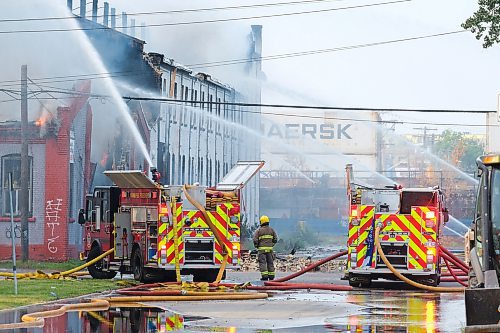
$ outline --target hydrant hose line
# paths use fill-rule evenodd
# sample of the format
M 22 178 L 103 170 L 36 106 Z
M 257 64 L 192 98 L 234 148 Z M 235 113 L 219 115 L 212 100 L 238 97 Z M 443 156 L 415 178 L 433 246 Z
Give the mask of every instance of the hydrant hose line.
M 106 257 L 114 252 L 114 248 L 110 249 L 97 257 L 86 263 L 72 269 L 62 272 L 55 274 L 50 274 L 46 276 L 49 278 L 53 275 L 53 278 L 58 278 L 62 276 L 67 276 L 77 272 L 92 265 Z M 27 273 L 17 274 L 17 278 L 21 278 L 38 277 L 42 277 L 44 276 L 35 272 L 36 273 Z M 13 273 L 7 272 L 1 272 L 0 276 L 5 277 L 13 277 Z
M 430 286 L 415 282 L 408 278 L 404 276 L 396 270 L 388 260 L 384 254 L 379 240 L 379 233 L 382 226 L 378 225 L 375 230 L 375 244 L 379 255 L 383 261 L 385 265 L 389 268 L 392 273 L 401 280 L 415 287 L 426 290 L 436 292 L 462 292 L 466 289 L 462 287 L 438 287 Z
M 448 270 L 451 274 L 454 280 L 465 287 L 467 287 L 467 284 L 465 283 L 457 277 L 451 268 L 449 264 L 448 260 L 444 259 L 445 264 Z
M 222 238 L 223 237 L 215 226 L 212 222 L 205 209 L 198 201 L 194 200 L 188 192 L 188 186 L 184 185 L 183 187 L 185 195 L 189 202 L 195 206 L 201 212 L 205 219 L 206 223 L 209 227 L 220 246 L 222 250 L 223 259 L 216 279 L 214 282 L 217 283 L 221 280 L 224 272 L 230 249 L 228 249 L 225 243 Z

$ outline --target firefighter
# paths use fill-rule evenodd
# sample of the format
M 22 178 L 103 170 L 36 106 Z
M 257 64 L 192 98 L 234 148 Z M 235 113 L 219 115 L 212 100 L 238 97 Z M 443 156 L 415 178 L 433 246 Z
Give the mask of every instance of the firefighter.
M 261 273 L 261 281 L 269 280 L 273 280 L 275 276 L 274 258 L 273 247 L 277 242 L 277 235 L 273 228 L 268 225 L 270 221 L 268 216 L 264 215 L 260 217 L 260 226 L 255 232 L 253 238 L 253 242 L 258 251 L 258 255 L 259 269 Z
M 151 170 L 152 175 L 152 179 L 154 182 L 159 183 L 161 178 L 161 174 L 156 168 L 152 167 Z

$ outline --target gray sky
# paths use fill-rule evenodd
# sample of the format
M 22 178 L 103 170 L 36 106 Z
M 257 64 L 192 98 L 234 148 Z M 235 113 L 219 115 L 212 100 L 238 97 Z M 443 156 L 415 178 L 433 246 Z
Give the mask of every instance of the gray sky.
M 498 61 L 500 54 L 498 46 L 485 50 L 470 32 L 414 41 L 263 62 L 263 66 L 269 85 L 263 92 L 264 102 L 315 104 L 319 103 L 334 106 L 408 108 L 496 109 L 496 95 L 500 90 Z M 263 56 L 371 43 L 461 30 L 460 24 L 477 9 L 477 1 L 431 0 L 414 0 L 408 2 L 311 14 L 175 27 L 148 28 L 148 49 L 162 52 L 184 64 L 244 58 L 245 39 L 251 24 L 263 24 Z M 137 23 L 173 22 L 262 15 L 346 7 L 376 3 L 377 1 L 342 0 L 316 3 L 241 10 L 229 10 L 205 13 L 147 16 L 137 19 Z M 179 2 L 159 0 L 134 1 L 110 0 L 111 5 L 128 12 L 212 7 L 268 3 L 271 1 L 185 1 Z M 480 116 L 397 114 L 391 118 L 417 121 L 448 122 L 452 117 L 454 122 L 482 123 L 484 118 Z M 233 66 L 206 68 L 222 79 L 235 83 L 238 79 Z M 289 94 L 277 93 L 272 87 L 289 90 Z M 480 130 L 469 128 L 456 128 L 474 132 Z M 404 130 L 419 126 L 411 125 Z M 300 94 L 305 98 L 296 98 Z

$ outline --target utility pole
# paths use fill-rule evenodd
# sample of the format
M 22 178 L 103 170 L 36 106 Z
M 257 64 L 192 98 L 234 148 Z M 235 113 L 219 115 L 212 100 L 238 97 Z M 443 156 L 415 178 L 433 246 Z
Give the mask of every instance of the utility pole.
M 423 130 L 423 146 L 424 150 L 427 150 L 429 147 L 428 142 L 429 144 L 428 135 L 428 131 L 435 131 L 438 129 L 436 128 L 429 128 L 426 126 L 423 127 L 415 128 L 412 129 L 419 130 Z
M 21 70 L 21 147 L 21 190 L 19 204 L 20 204 L 21 218 L 21 231 L 22 261 L 25 261 L 29 259 L 29 241 L 28 220 L 29 200 L 28 183 L 30 179 L 29 172 L 28 147 L 28 117 L 27 84 L 27 65 L 22 65 Z

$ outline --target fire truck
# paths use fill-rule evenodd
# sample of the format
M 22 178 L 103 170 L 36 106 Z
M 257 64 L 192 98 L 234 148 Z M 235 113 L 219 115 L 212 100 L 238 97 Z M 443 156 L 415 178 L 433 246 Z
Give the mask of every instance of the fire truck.
M 440 276 L 440 256 L 438 248 L 438 242 L 444 223 L 448 221 L 448 212 L 445 206 L 444 195 L 438 187 L 428 188 L 403 188 L 397 185 L 381 188 L 376 188 L 354 183 L 352 165 L 348 164 L 346 170 L 349 205 L 348 232 L 348 256 L 346 274 L 345 278 L 349 280 L 351 286 L 367 287 L 371 286 L 371 281 L 379 278 L 390 279 L 397 279 L 377 254 L 374 239 L 376 226 L 380 223 L 382 226 L 380 231 L 379 240 L 384 253 L 392 265 L 402 274 L 420 283 L 435 286 L 439 284 Z
M 193 275 L 193 281 L 214 281 L 224 260 L 227 268 L 236 270 L 239 266 L 240 254 L 240 236 L 242 197 L 243 187 L 262 167 L 264 162 L 237 162 L 233 169 L 213 188 L 196 185 L 162 185 L 150 179 L 141 170 L 105 171 L 104 174 L 112 180 L 115 185 L 95 187 L 93 193 L 87 196 L 85 209 L 80 210 L 79 222 L 84 227 L 84 251 L 80 256 L 82 260 L 91 261 L 110 249 L 115 249 L 111 255 L 88 267 L 92 278 L 103 279 L 113 278 L 117 273 L 133 273 L 135 279 L 142 281 L 161 280 L 165 281 L 174 280 L 180 275 Z

